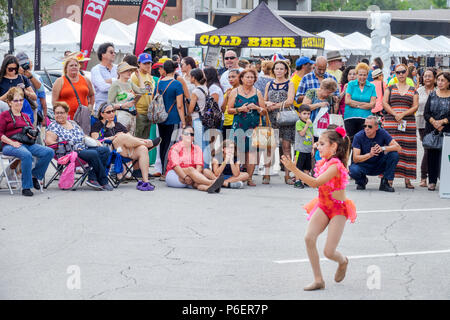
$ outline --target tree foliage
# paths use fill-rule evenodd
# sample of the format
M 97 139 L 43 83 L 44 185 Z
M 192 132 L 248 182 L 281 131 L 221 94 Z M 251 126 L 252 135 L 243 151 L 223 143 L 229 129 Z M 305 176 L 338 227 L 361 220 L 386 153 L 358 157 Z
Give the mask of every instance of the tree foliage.
M 14 33 L 15 36 L 34 30 L 34 23 L 33 0 L 13 0 L 13 7 Z M 40 0 L 39 3 L 42 20 L 42 24 L 46 23 L 51 22 L 51 7 L 55 4 L 56 0 Z M 0 34 L 4 35 L 7 31 L 8 15 L 8 0 L 0 0 L 0 14 L 3 18 L 0 18 Z
M 312 0 L 312 11 L 338 11 L 339 9 L 343 11 L 365 11 L 371 5 L 377 5 L 382 10 L 408 10 L 410 7 L 412 10 L 425 9 L 430 9 L 431 4 L 435 8 L 446 8 L 447 2 L 446 0 L 376 0 Z

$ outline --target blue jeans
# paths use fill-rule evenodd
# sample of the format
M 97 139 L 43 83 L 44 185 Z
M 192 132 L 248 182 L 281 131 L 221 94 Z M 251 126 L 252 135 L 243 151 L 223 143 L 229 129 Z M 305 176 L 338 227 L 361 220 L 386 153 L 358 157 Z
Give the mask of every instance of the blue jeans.
M 350 176 L 354 179 L 357 184 L 362 185 L 366 185 L 366 175 L 372 176 L 376 176 L 383 173 L 384 178 L 390 181 L 394 180 L 394 175 L 397 164 L 399 160 L 399 156 L 397 152 L 389 152 L 382 157 L 379 161 L 373 164 L 363 163 L 365 162 L 357 163 L 351 163 L 349 170 Z
M 89 180 L 98 181 L 101 186 L 106 185 L 108 182 L 106 173 L 106 169 L 107 161 L 109 157 L 110 151 L 108 147 L 102 147 L 92 147 L 79 151 L 78 154 L 80 158 L 87 162 L 92 169 L 89 172 L 89 177 L 88 175 Z
M 18 149 L 8 144 L 4 144 L 2 153 L 5 155 L 12 156 L 19 158 L 21 160 L 22 174 L 22 189 L 30 189 L 33 187 L 32 176 L 39 180 L 43 179 L 47 170 L 48 166 L 54 155 L 54 152 L 51 148 L 37 144 L 29 145 L 22 144 Z M 34 168 L 32 168 L 33 158 L 34 157 L 38 158 L 36 164 Z

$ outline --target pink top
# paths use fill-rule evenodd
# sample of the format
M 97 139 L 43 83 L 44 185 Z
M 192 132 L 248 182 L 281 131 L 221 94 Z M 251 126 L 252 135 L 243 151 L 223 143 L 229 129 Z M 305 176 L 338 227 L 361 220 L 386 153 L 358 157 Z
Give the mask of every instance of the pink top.
M 331 192 L 338 190 L 343 190 L 349 182 L 349 177 L 348 170 L 338 158 L 332 158 L 328 160 L 327 159 L 323 159 L 317 162 L 314 169 L 315 175 L 313 176 L 317 177 L 324 173 L 331 165 L 336 164 L 339 174 L 334 177 L 326 183 L 318 188 L 327 187 L 331 188 Z
M 16 125 L 14 128 L 14 124 L 10 113 L 8 109 L 0 114 L 0 137 L 4 135 L 7 137 L 10 137 L 17 133 L 18 133 L 22 132 L 22 128 L 27 126 L 32 123 L 28 115 L 22 112 L 22 116 L 14 116 L 14 117 L 16 121 Z M 28 123 L 24 120 L 24 116 L 28 122 Z
M 383 110 L 383 93 L 386 92 L 387 85 L 386 84 L 383 80 L 383 82 L 379 80 L 375 80 L 371 82 L 374 86 L 375 86 L 377 98 L 375 107 L 371 110 L 373 114 L 381 111 Z
M 180 141 L 172 146 L 168 154 L 168 162 L 166 172 L 168 172 L 178 165 L 183 168 L 194 167 L 194 168 L 198 165 L 203 166 L 203 156 L 201 148 L 199 146 L 192 144 L 191 147 L 191 152 L 189 153 L 184 146 L 183 141 Z

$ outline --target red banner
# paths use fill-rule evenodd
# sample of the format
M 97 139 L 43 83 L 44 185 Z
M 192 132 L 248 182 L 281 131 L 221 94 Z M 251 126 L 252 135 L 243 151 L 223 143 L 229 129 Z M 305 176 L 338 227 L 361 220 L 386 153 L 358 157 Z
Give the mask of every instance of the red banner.
M 137 56 L 143 52 L 158 21 L 168 1 L 169 0 L 142 0 L 139 17 L 137 24 L 136 37 L 134 54 Z
M 83 0 L 83 9 L 81 17 L 81 31 L 80 48 L 83 53 L 85 57 L 89 57 L 99 28 L 104 15 L 107 8 L 110 0 Z

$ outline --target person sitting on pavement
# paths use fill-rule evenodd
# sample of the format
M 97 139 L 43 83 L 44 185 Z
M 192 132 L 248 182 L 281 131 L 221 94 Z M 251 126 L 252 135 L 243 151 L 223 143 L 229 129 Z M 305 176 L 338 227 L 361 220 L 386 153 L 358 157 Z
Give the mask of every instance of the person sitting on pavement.
M 153 140 L 147 139 L 143 139 L 132 136 L 122 124 L 115 119 L 115 110 L 114 106 L 105 102 L 99 107 L 98 121 L 92 126 L 90 136 L 95 139 L 104 139 L 112 141 L 114 148 L 123 156 L 133 160 L 137 160 L 132 173 L 135 178 L 142 178 L 142 180 L 138 180 L 137 189 L 143 191 L 153 191 L 156 187 L 148 181 L 149 177 L 149 150 L 157 146 L 161 140 L 159 137 Z
M 66 102 L 58 101 L 52 105 L 53 106 L 55 121 L 51 122 L 47 129 L 45 140 L 46 145 L 51 145 L 56 144 L 61 141 L 67 141 L 72 144 L 73 148 L 78 154 L 79 158 L 87 162 L 92 169 L 90 170 L 86 184 L 96 190 L 108 191 L 112 191 L 113 187 L 108 184 L 108 180 L 106 172 L 106 167 L 110 152 L 109 148 L 101 145 L 100 141 L 96 141 L 96 146 L 87 146 L 85 141 L 93 138 L 85 136 L 82 129 L 72 120 L 68 120 L 69 107 Z
M 6 94 L 6 100 L 10 107 L 8 111 L 3 111 L 0 115 L 0 140 L 2 143 L 2 153 L 6 156 L 12 156 L 17 158 L 8 166 L 12 169 L 16 165 L 18 160 L 21 159 L 22 177 L 22 195 L 27 196 L 34 196 L 31 190 L 31 186 L 40 191 L 42 187 L 41 181 L 44 177 L 50 162 L 54 155 L 53 149 L 35 143 L 27 144 L 24 140 L 18 141 L 22 135 L 23 128 L 28 127 L 32 129 L 25 133 L 31 138 L 30 134 L 38 133 L 34 128 L 28 115 L 22 112 L 24 100 L 24 93 L 22 89 L 18 87 L 12 87 Z M 33 157 L 38 158 L 33 169 Z
M 225 180 L 223 186 L 227 188 L 240 189 L 244 187 L 244 182 L 248 180 L 249 176 L 248 173 L 240 171 L 240 163 L 237 159 L 236 144 L 231 140 L 227 139 L 222 142 L 222 152 L 216 152 L 216 153 L 212 161 L 212 170 L 214 177 L 218 177 L 223 174 Z
M 367 175 L 375 176 L 383 173 L 383 178 L 381 179 L 379 191 L 393 192 L 395 191 L 392 186 L 394 178 L 394 174 L 399 158 L 398 153 L 401 149 L 400 145 L 383 129 L 379 127 L 378 121 L 376 116 L 370 116 L 365 119 L 364 129 L 357 133 L 354 137 L 352 145 L 353 149 L 353 162 L 349 169 L 350 175 L 355 181 L 357 185 L 357 190 L 364 190 L 368 182 Z
M 166 172 L 166 183 L 168 187 L 181 188 L 192 187 L 202 191 L 206 191 L 209 193 L 219 193 L 225 179 L 222 173 L 218 178 L 210 179 L 203 174 L 203 156 L 201 148 L 193 143 L 194 139 L 194 130 L 192 126 L 187 126 L 183 129 L 181 140 L 173 145 L 168 152 L 168 162 Z

